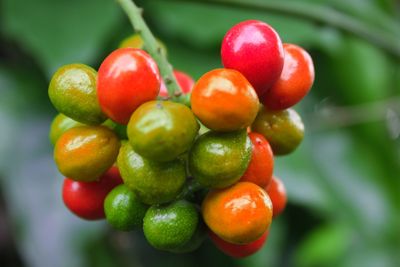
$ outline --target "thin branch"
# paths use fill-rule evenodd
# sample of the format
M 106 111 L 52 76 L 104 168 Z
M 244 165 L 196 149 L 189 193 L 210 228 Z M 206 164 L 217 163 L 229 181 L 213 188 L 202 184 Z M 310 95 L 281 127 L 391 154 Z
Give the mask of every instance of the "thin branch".
M 162 52 L 162 48 L 156 40 L 154 36 L 143 19 L 142 14 L 142 9 L 138 8 L 132 0 L 116 0 L 120 5 L 128 17 L 135 31 L 140 34 L 144 42 L 146 49 L 152 57 L 156 62 L 159 68 L 162 77 L 167 88 L 170 99 L 175 101 L 180 102 L 182 93 L 181 89 L 177 82 L 173 73 L 173 69 L 166 57 Z

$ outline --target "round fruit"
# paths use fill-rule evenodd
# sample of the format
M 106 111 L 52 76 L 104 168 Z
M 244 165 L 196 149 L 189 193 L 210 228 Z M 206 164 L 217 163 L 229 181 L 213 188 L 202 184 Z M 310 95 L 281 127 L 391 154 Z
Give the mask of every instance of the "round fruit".
M 134 34 L 130 36 L 129 36 L 122 40 L 120 44 L 119 43 L 119 48 L 131 48 L 142 49 L 146 50 L 144 42 L 140 34 Z M 156 39 L 158 45 L 160 46 L 161 52 L 163 55 L 167 55 L 167 50 L 164 44 L 158 39 Z
M 58 111 L 75 120 L 87 124 L 92 125 L 101 124 L 106 118 L 100 108 L 97 97 L 96 84 L 97 72 L 92 68 L 83 64 L 71 64 L 60 67 L 55 73 L 51 79 L 48 92 L 51 102 Z
M 184 200 L 180 200 L 166 205 L 152 206 L 146 213 L 144 219 L 143 228 L 144 234 L 148 242 L 155 248 L 163 250 L 172 250 L 180 247 L 187 243 L 194 235 L 198 225 L 199 215 L 194 205 Z
M 217 131 L 232 131 L 244 129 L 250 125 L 254 120 L 257 114 L 259 107 L 259 101 L 256 93 L 253 88 L 243 75 L 237 71 L 229 69 L 215 69 L 205 74 L 198 80 L 193 89 L 191 97 L 191 106 L 194 113 L 207 128 Z
M 185 73 L 177 70 L 174 70 L 173 72 L 176 79 L 181 89 L 183 94 L 188 94 L 191 92 L 195 82 L 194 81 L 192 77 Z M 160 97 L 164 98 L 168 97 L 168 91 L 166 87 L 164 82 L 162 80 L 159 95 Z
M 275 217 L 282 213 L 286 206 L 287 200 L 286 190 L 284 185 L 282 181 L 278 178 L 274 176 L 273 176 L 272 180 L 270 184 L 266 189 L 267 192 L 272 202 L 273 208 L 273 217 Z
M 197 134 L 200 127 L 194 115 L 188 107 L 182 104 L 169 101 L 162 101 L 150 101 L 140 106 L 132 115 L 128 125 L 128 135 L 130 143 L 135 151 L 144 157 L 156 161 L 171 161 L 188 150 L 192 144 Z
M 263 104 L 272 110 L 280 110 L 289 108 L 299 102 L 310 90 L 314 81 L 314 68 L 312 59 L 308 53 L 302 48 L 293 44 L 285 44 L 283 45 L 285 52 L 284 66 L 280 77 L 268 92 L 265 93 L 262 97 Z
M 202 204 L 202 213 L 205 222 L 212 231 L 225 241 L 236 244 L 246 244 L 254 241 L 258 239 L 268 230 L 272 220 L 272 204 L 270 199 L 266 192 L 260 187 L 252 183 L 246 182 L 239 182 L 228 188 L 215 190 L 209 192 Z
M 107 196 L 104 202 L 104 209 L 107 221 L 114 228 L 118 230 L 125 231 L 129 231 L 142 226 L 144 217 L 147 210 L 148 206 L 139 201 L 135 193 L 130 190 L 127 186 L 122 184 L 112 190 Z
M 124 182 L 138 197 L 143 202 L 150 205 L 164 203 L 171 201 L 179 194 L 183 187 L 186 178 L 185 167 L 185 162 L 180 159 L 168 162 L 158 162 L 149 160 L 136 153 L 128 142 L 124 142 L 121 147 L 117 162 Z
M 232 27 L 226 34 L 222 43 L 221 52 L 222 62 L 225 68 L 234 69 L 242 73 L 252 85 L 260 98 L 280 77 L 284 62 L 284 50 L 279 36 L 275 30 L 269 25 L 263 22 L 255 20 L 246 20 Z
M 208 233 L 211 239 L 217 248 L 227 255 L 234 258 L 243 258 L 252 255 L 261 249 L 265 243 L 269 233 L 268 229 L 261 237 L 254 241 L 247 244 L 235 244 L 227 242 L 219 237 L 214 233 L 210 230 Z
M 49 137 L 52 144 L 54 146 L 59 137 L 66 131 L 72 128 L 79 126 L 83 126 L 85 125 L 72 119 L 68 117 L 61 113 L 60 112 L 53 120 L 50 129 Z
M 252 126 L 252 131 L 262 134 L 268 141 L 273 151 L 274 155 L 284 155 L 293 152 L 299 145 L 303 139 L 304 135 L 304 127 L 301 118 L 295 110 L 290 109 L 279 111 L 271 111 L 262 106 Z
M 120 145 L 118 137 L 109 129 L 103 126 L 80 126 L 68 130 L 59 138 L 55 146 L 54 157 L 56 164 L 60 172 L 67 177 L 74 180 L 87 182 L 96 180 L 107 170 L 113 165 L 117 157 Z
M 84 219 L 90 220 L 103 219 L 105 216 L 103 207 L 106 196 L 113 188 L 122 183 L 122 181 L 117 167 L 111 167 L 108 171 L 101 176 L 98 181 L 90 182 L 85 182 L 75 181 L 65 177 L 62 190 L 62 196 L 65 204 L 71 212 Z
M 238 181 L 247 168 L 251 157 L 251 142 L 245 131 L 241 131 L 226 133 L 221 133 L 210 131 L 198 137 L 189 154 L 189 169 L 192 176 L 202 185 L 206 187 L 217 188 L 221 188 L 229 186 Z
M 106 115 L 113 120 L 121 124 L 127 124 L 132 113 L 143 103 L 155 99 L 158 94 L 160 86 L 160 75 L 156 63 L 145 51 L 132 48 L 120 48 L 111 53 L 103 62 L 100 67 L 98 73 L 98 79 L 97 90 L 99 101 L 101 108 Z
M 267 186 L 270 182 L 272 178 L 274 162 L 273 153 L 271 148 L 267 140 L 260 134 L 251 132 L 248 135 L 252 143 L 252 153 L 251 160 L 248 167 L 246 171 L 241 178 L 240 181 L 245 181 L 254 183 L 258 185 L 263 188 Z

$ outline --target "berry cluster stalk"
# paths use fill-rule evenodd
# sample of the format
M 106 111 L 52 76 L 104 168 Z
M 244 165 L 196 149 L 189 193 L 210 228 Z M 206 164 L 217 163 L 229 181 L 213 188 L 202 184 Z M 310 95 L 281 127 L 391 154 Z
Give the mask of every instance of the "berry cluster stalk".
M 140 34 L 144 42 L 145 47 L 147 51 L 152 57 L 156 62 L 159 68 L 160 72 L 168 91 L 169 98 L 174 101 L 179 102 L 183 102 L 182 92 L 180 87 L 177 82 L 173 73 L 173 69 L 166 57 L 162 52 L 162 49 L 158 43 L 142 17 L 142 9 L 138 8 L 132 0 L 117 0 L 120 5 L 128 17 L 136 33 Z

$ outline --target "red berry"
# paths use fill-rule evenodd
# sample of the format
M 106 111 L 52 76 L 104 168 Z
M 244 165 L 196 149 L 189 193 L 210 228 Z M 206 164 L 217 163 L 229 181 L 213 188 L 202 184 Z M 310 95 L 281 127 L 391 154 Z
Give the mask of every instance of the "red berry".
M 176 79 L 178 83 L 181 88 L 183 94 L 187 94 L 191 92 L 195 82 L 192 77 L 185 73 L 177 70 L 174 70 L 173 72 Z M 164 82 L 162 80 L 159 95 L 161 97 L 168 97 L 168 92 Z
M 103 219 L 105 217 L 103 205 L 105 199 L 107 195 L 113 188 L 122 183 L 118 168 L 114 166 L 110 168 L 107 172 L 100 177 L 98 181 L 90 182 L 85 182 L 75 181 L 66 177 L 63 184 L 62 194 L 65 205 L 69 208 L 71 212 L 84 219 L 91 220 Z
M 249 256 L 255 253 L 262 248 L 268 236 L 269 231 L 267 230 L 261 237 L 254 241 L 250 243 L 246 244 L 233 244 L 226 241 L 217 236 L 216 234 L 211 231 L 208 232 L 209 235 L 211 239 L 218 249 L 219 249 L 226 254 L 234 258 L 241 258 Z
M 272 110 L 279 110 L 291 107 L 300 101 L 310 90 L 314 81 L 314 68 L 312 59 L 308 53 L 302 48 L 296 45 L 290 44 L 285 44 L 283 45 L 285 53 L 284 66 L 280 77 L 268 92 L 264 94 L 261 100 L 265 106 Z
M 287 200 L 287 196 L 285 187 L 282 181 L 278 178 L 274 176 L 273 175 L 271 182 L 267 188 L 266 187 L 266 192 L 267 192 L 272 202 L 273 210 L 273 217 L 276 217 L 282 213 L 286 206 Z
M 232 27 L 226 34 L 222 43 L 221 52 L 222 62 L 225 68 L 235 69 L 241 72 L 250 82 L 256 91 L 259 97 L 263 95 L 276 81 L 280 76 L 283 67 L 284 59 L 284 53 L 282 44 L 279 36 L 275 30 L 270 26 L 263 22 L 255 20 L 248 20 L 240 23 Z
M 264 188 L 269 184 L 272 178 L 274 162 L 273 153 L 271 148 L 267 140 L 260 134 L 253 132 L 248 134 L 250 139 L 252 143 L 252 153 L 251 160 L 247 169 L 243 176 L 241 177 L 240 181 L 244 182 L 245 181 L 254 183 Z
M 153 100 L 157 97 L 160 87 L 160 75 L 155 61 L 143 50 L 131 48 L 122 48 L 114 51 L 104 60 L 100 67 L 98 72 L 97 91 L 99 101 L 102 111 L 110 118 L 116 122 L 123 124 L 127 124 L 131 115 L 142 103 Z

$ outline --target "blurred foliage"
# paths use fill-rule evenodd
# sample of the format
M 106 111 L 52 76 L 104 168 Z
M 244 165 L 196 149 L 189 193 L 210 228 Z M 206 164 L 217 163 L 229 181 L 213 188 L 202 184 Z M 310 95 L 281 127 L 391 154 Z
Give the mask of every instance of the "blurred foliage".
M 167 45 L 169 58 L 175 68 L 183 70 L 197 78 L 210 69 L 220 66 L 219 47 L 224 34 L 233 24 L 246 19 L 260 19 L 275 27 L 285 42 L 299 43 L 310 51 L 314 59 L 316 71 L 316 81 L 311 93 L 297 108 L 303 116 L 307 129 L 305 141 L 293 155 L 276 159 L 276 173 L 286 184 L 289 197 L 289 206 L 283 216 L 274 222 L 267 245 L 257 254 L 244 260 L 233 260 L 223 255 L 208 241 L 196 252 L 186 255 L 175 255 L 153 250 L 145 241 L 141 232 L 119 233 L 112 231 L 102 222 L 85 222 L 76 218 L 63 206 L 60 195 L 62 177 L 57 172 L 52 159 L 52 150 L 47 135 L 51 119 L 56 114 L 47 97 L 47 84 L 52 73 L 61 65 L 79 61 L 97 68 L 104 57 L 115 48 L 122 39 L 132 33 L 131 27 L 115 1 L 103 0 L 37 0 L 33 1 L 2 0 L 0 13 L 0 187 L 11 222 L 9 228 L 16 243 L 16 248 L 25 266 L 174 266 L 233 266 L 358 267 L 400 267 L 400 137 L 400 61 L 366 40 L 341 31 L 329 25 L 318 24 L 302 18 L 255 10 L 180 1 L 144 0 L 136 2 L 144 8 L 144 15 L 155 34 Z M 400 4 L 394 0 L 296 0 L 330 7 L 394 36 L 400 36 Z M 20 262 L 0 259 L 0 266 L 20 266 Z

